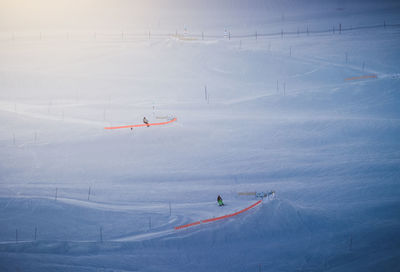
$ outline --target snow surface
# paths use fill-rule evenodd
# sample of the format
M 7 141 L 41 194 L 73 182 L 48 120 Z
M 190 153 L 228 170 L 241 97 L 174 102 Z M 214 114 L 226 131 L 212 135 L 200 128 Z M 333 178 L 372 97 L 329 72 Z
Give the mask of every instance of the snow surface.
M 106 30 L 94 34 L 70 32 L 67 40 L 65 34 L 47 31 L 40 40 L 35 32 L 1 33 L 0 50 L 0 255 L 0 271 L 400 271 L 400 98 L 399 43 L 400 27 L 382 25 L 400 23 L 400 6 L 395 3 L 384 2 L 383 6 L 370 1 L 359 10 L 356 2 L 332 4 L 324 8 L 313 0 L 315 8 L 309 13 L 290 11 L 284 17 L 270 18 L 262 23 L 262 11 L 245 25 L 246 18 L 231 19 L 228 28 L 243 33 L 273 33 L 282 28 L 296 32 L 298 28 L 327 29 L 342 23 L 343 27 L 379 25 L 383 27 L 331 33 L 310 33 L 226 39 L 221 28 L 219 38 L 179 39 L 173 36 L 155 37 L 125 35 L 121 40 L 120 33 Z M 239 192 L 265 192 L 276 190 L 276 199 L 264 199 L 262 205 L 232 218 L 176 231 L 175 226 L 236 212 L 257 202 L 253 196 L 238 196 Z M 104 130 L 108 126 L 139 124 L 145 115 L 151 122 L 161 122 L 157 117 L 176 116 L 177 122 L 162 126 L 115 130 Z M 218 207 L 215 200 L 219 193 L 225 199 L 226 207 Z M 205 25 L 214 33 L 221 22 L 220 17 L 213 26 L 211 21 Z M 373 74 L 378 78 L 351 80 L 345 79 Z M 175 29 L 163 24 L 164 33 L 174 33 Z M 295 8 L 305 3 L 285 1 Z M 205 100 L 205 86 L 209 100 Z

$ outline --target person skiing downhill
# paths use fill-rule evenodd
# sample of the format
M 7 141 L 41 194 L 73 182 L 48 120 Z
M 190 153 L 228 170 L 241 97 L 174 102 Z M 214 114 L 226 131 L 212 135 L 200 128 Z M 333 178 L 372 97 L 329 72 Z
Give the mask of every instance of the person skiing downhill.
M 143 119 L 143 124 L 144 122 L 147 126 L 147 127 L 151 126 L 149 124 L 149 122 L 145 116 Z
M 219 206 L 224 206 L 224 204 L 221 196 L 219 195 L 218 194 L 217 201 Z

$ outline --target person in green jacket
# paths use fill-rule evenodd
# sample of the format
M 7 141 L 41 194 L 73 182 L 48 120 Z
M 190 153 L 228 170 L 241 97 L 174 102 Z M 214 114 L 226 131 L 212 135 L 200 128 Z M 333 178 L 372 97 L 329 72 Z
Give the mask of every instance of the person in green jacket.
M 217 201 L 219 206 L 224 206 L 224 204 L 221 196 L 219 195 L 218 194 Z

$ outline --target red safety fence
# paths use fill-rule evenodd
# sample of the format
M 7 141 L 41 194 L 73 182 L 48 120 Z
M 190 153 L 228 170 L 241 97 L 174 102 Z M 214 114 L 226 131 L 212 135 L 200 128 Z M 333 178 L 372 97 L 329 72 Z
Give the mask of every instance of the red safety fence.
M 197 225 L 204 223 L 207 223 L 216 221 L 232 217 L 247 211 L 253 208 L 262 203 L 262 200 L 260 200 L 258 201 L 252 205 L 244 209 L 234 213 L 218 217 L 214 218 L 206 219 L 207 220 L 202 220 L 192 223 L 175 227 L 173 228 L 176 230 L 182 229 Z
M 123 126 L 111 127 L 106 127 L 103 129 L 115 129 L 128 128 L 141 127 L 150 126 L 163 125 L 171 123 L 177 120 L 177 118 L 172 118 L 174 119 L 165 122 L 155 123 L 144 124 L 132 125 Z
M 372 78 L 377 78 L 377 75 L 373 74 L 369 74 L 371 75 L 366 75 L 355 77 L 348 78 L 344 79 L 347 81 L 352 80 L 367 79 Z

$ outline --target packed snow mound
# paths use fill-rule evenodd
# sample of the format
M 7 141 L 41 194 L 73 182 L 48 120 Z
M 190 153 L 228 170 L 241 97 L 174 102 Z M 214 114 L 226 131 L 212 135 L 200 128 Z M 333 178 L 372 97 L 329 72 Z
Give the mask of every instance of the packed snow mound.
M 177 232 L 175 237 L 181 239 L 188 239 L 196 243 L 213 243 L 232 241 L 266 238 L 284 233 L 295 236 L 310 233 L 322 229 L 330 224 L 330 220 L 317 210 L 296 206 L 288 201 L 279 199 L 269 200 L 265 200 L 260 206 L 234 217 L 228 219 L 215 222 L 194 227 L 190 229 Z

